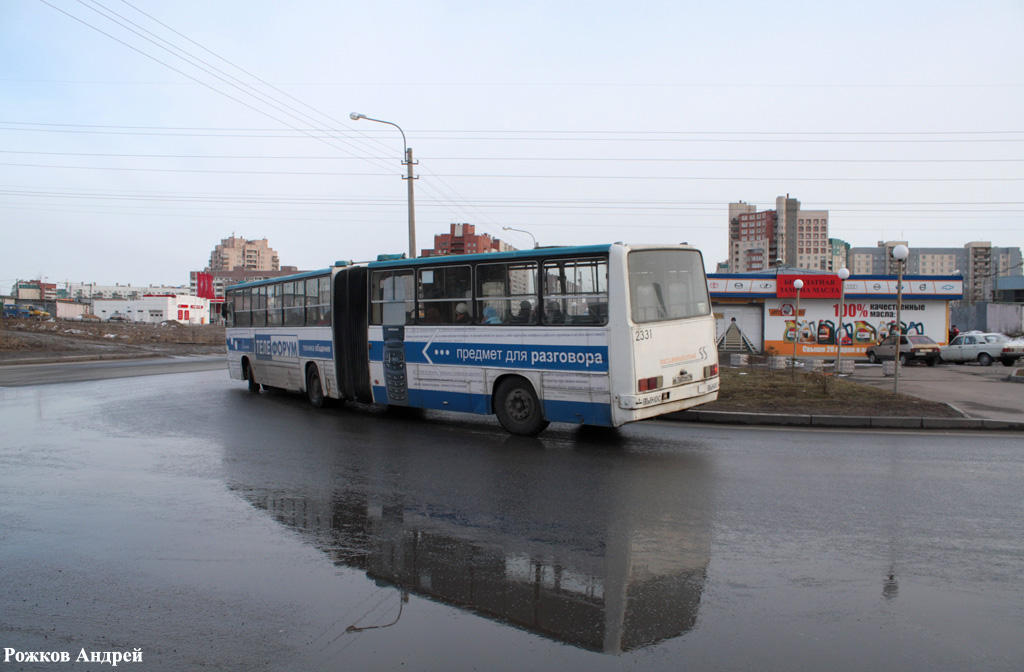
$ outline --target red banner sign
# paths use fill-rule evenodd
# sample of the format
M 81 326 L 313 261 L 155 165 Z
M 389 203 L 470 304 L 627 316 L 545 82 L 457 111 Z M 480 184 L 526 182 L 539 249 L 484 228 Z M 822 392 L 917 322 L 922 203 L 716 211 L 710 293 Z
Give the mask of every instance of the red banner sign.
M 781 298 L 795 298 L 797 294 L 793 282 L 798 279 L 803 280 L 803 286 L 800 292 L 801 298 L 839 298 L 841 289 L 841 281 L 837 275 L 777 275 L 776 297 Z
M 200 298 L 205 298 L 209 299 L 214 298 L 214 286 L 212 274 L 201 272 L 196 273 L 197 296 Z

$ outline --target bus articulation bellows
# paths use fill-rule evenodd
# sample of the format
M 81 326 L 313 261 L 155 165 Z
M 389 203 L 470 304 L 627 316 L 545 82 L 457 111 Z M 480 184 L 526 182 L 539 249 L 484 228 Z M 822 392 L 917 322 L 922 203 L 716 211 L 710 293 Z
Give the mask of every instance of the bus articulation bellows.
M 264 387 L 303 391 L 318 408 L 331 399 L 496 415 L 503 428 L 518 435 L 536 435 L 552 421 L 613 427 L 716 400 L 719 383 L 715 328 L 700 251 L 685 245 L 613 245 L 538 249 L 499 253 L 382 260 L 356 264 L 340 262 L 328 269 L 229 287 L 224 308 L 230 377 L 247 381 L 252 393 Z

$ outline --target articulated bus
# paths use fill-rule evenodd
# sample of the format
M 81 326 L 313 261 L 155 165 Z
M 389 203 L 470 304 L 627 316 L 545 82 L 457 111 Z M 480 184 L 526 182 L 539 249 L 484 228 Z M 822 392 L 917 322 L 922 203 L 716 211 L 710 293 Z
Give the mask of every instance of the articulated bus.
M 630 246 L 619 244 L 407 259 L 382 257 L 370 263 L 339 262 L 324 270 L 228 287 L 224 309 L 230 377 L 247 381 L 251 393 L 263 388 L 302 391 L 316 407 L 337 400 L 496 415 L 501 425 L 512 434 L 536 435 L 552 421 L 613 427 L 716 400 L 719 384 L 715 326 L 700 251 L 685 245 Z

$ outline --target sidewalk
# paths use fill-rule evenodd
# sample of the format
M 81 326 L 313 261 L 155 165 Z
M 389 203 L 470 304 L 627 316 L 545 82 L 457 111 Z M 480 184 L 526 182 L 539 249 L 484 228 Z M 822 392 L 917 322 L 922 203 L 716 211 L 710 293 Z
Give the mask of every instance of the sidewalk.
M 912 365 L 900 368 L 899 394 L 944 404 L 960 413 L 960 418 L 843 416 L 827 415 L 779 413 L 753 413 L 695 410 L 672 414 L 666 418 L 681 421 L 757 425 L 777 425 L 856 428 L 955 429 L 983 429 L 1024 431 L 1024 386 L 1007 380 L 1016 367 L 942 364 L 934 367 Z M 850 381 L 888 391 L 893 391 L 894 379 L 883 375 L 881 365 L 857 364 L 853 375 L 843 377 Z
M 1024 431 L 1024 421 L 1013 421 L 979 418 L 884 417 L 788 414 L 748 413 L 717 411 L 703 411 L 698 409 L 662 416 L 666 419 L 687 422 L 715 423 L 749 425 L 810 426 L 824 428 L 946 429 L 1007 430 Z

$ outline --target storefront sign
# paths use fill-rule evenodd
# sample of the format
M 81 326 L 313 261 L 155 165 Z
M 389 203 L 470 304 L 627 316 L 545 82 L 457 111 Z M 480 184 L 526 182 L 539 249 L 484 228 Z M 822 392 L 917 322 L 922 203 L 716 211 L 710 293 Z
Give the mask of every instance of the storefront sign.
M 838 339 L 842 339 L 842 356 L 863 358 L 868 346 L 883 339 L 895 330 L 896 316 L 896 301 L 888 299 L 852 301 L 845 303 L 841 327 L 838 301 L 819 299 L 805 300 L 801 294 L 800 315 L 796 315 L 795 300 L 783 299 L 765 300 L 765 348 L 772 348 L 779 356 L 792 354 L 795 342 L 797 356 L 827 358 L 836 356 Z M 926 335 L 941 344 L 947 343 L 948 327 L 948 309 L 945 301 L 903 300 L 901 318 L 905 333 L 912 335 Z

